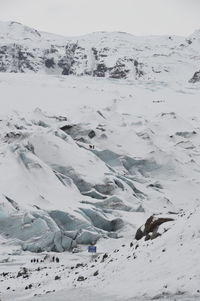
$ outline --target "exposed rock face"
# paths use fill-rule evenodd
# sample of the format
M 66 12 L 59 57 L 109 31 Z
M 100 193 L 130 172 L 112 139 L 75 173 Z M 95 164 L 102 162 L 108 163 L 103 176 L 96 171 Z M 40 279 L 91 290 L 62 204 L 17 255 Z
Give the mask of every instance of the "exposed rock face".
M 54 59 L 52 58 L 48 59 L 46 59 L 45 62 L 45 66 L 48 68 L 54 68 L 55 64 Z
M 77 46 L 78 45 L 73 43 L 71 44 L 66 45 L 65 50 L 65 54 L 58 62 L 58 68 L 59 66 L 62 70 L 62 75 L 68 75 L 73 74 L 73 72 L 72 68 L 74 63 L 75 63 L 74 59 L 75 53 Z
M 154 239 L 159 236 L 161 235 L 158 231 L 160 225 L 167 222 L 172 221 L 174 220 L 172 218 L 160 217 L 159 217 L 152 216 L 148 218 L 144 226 L 140 227 L 137 231 L 135 237 L 136 240 L 139 240 L 145 236 L 145 240 Z
M 96 70 L 93 71 L 93 76 L 100 77 L 104 77 L 106 76 L 106 72 L 109 71 L 109 70 L 104 63 L 101 63 L 97 65 Z
M 193 76 L 189 81 L 191 83 L 195 83 L 200 82 L 200 71 L 196 71 L 198 72 L 195 72 Z
M 35 72 L 66 75 L 76 75 L 80 76 L 87 75 L 95 77 L 118 79 L 147 80 L 156 80 L 160 82 L 164 82 L 168 81 L 179 74 L 178 69 L 180 65 L 181 74 L 184 74 L 186 83 L 190 75 L 191 69 L 189 68 L 183 72 L 182 65 L 179 58 L 183 55 L 184 59 L 193 69 L 196 64 L 195 55 L 199 54 L 199 47 L 195 46 L 195 38 L 192 36 L 188 38 L 162 36 L 164 37 L 136 37 L 129 34 L 117 32 L 112 33 L 98 32 L 86 36 L 75 38 L 66 38 L 59 36 L 43 33 L 36 30 L 15 22 L 0 23 L 0 72 Z M 193 83 L 199 81 L 199 72 L 196 72 L 190 82 Z M 181 76 L 180 80 L 184 80 Z
M 39 69 L 37 65 L 35 60 L 37 56 L 34 51 L 30 50 L 29 48 L 22 45 L 16 44 L 12 44 L 10 45 L 6 45 L 0 46 L 0 72 L 16 72 L 14 73 L 20 72 L 22 73 L 27 71 L 27 70 L 35 72 L 37 72 Z M 38 61 L 41 65 L 41 59 L 37 58 Z

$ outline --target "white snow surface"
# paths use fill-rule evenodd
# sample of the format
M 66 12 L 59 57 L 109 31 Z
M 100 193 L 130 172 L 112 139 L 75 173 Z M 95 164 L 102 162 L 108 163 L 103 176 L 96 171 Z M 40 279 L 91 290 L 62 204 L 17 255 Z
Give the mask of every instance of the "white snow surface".
M 66 37 L 38 31 L 22 24 L 15 22 L 0 22 L 0 72 L 23 73 L 33 73 L 62 75 L 76 75 L 80 76 L 87 75 L 95 77 L 102 77 L 116 79 L 122 78 L 142 82 L 146 81 L 150 84 L 167 86 L 173 83 L 182 83 L 186 84 L 199 69 L 200 57 L 199 53 L 200 41 L 200 34 L 199 29 L 188 37 L 170 36 L 136 36 L 122 32 L 98 32 L 76 37 Z
M 86 301 L 95 300 L 107 301 L 156 300 L 200 300 L 199 248 L 200 244 L 200 104 L 199 99 L 200 83 L 192 84 L 186 81 L 193 67 L 183 62 L 179 63 L 189 72 L 177 75 L 178 80 L 166 76 L 164 81 L 125 79 L 100 78 L 87 76 L 82 77 L 57 75 L 0 73 L 0 275 L 0 300 L 77 300 L 82 296 Z M 2 23 L 0 27 L 1 34 L 7 43 L 24 36 L 35 41 L 55 39 L 61 43 L 65 38 L 37 32 L 27 27 Z M 153 214 L 159 216 L 169 217 L 174 220 L 160 226 L 162 235 L 153 240 L 135 240 L 135 232 Z M 95 33 L 91 35 L 80 38 L 83 43 L 105 43 L 101 40 L 105 33 Z M 110 33 L 111 40 L 122 39 L 138 39 L 144 49 L 144 40 L 123 33 Z M 162 41 L 164 52 L 166 37 L 146 37 L 145 42 Z M 97 255 L 92 257 L 87 251 L 87 246 L 94 243 L 97 245 Z M 198 31 L 192 35 L 194 52 L 199 48 Z M 60 262 L 52 262 L 52 256 L 59 257 Z M 71 253 L 73 248 L 79 249 L 80 253 Z M 90 68 L 94 68 L 94 61 L 91 57 Z M 102 259 L 105 253 L 109 256 Z M 149 56 L 147 48 L 145 56 Z M 39 262 L 31 262 L 35 258 Z

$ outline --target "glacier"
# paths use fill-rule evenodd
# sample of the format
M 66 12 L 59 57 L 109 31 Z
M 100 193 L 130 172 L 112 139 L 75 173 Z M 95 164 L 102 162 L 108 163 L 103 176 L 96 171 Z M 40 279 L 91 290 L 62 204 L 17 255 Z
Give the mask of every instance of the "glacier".
M 164 300 L 199 300 L 199 243 L 200 147 L 200 113 L 198 70 L 200 38 L 198 30 L 189 37 L 137 37 L 124 33 L 94 33 L 81 37 L 67 38 L 37 31 L 21 24 L 0 22 L 0 29 L 0 193 L 0 299 L 5 300 L 66 300 L 67 293 L 72 300 L 81 294 L 88 300 Z M 158 238 L 135 240 L 137 229 L 144 229 L 144 224 L 150 216 L 171 221 L 158 226 Z M 92 257 L 87 253 L 87 245 L 97 245 L 97 254 Z M 59 257 L 60 262 L 53 262 L 52 257 Z

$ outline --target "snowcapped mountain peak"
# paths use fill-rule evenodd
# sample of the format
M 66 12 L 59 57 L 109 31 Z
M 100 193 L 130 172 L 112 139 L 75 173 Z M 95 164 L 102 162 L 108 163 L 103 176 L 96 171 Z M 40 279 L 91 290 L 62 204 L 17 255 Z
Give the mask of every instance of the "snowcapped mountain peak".
M 165 85 L 170 85 L 175 82 L 182 84 L 191 83 L 191 79 L 195 73 L 199 71 L 197 65 L 197 60 L 199 60 L 199 44 L 195 40 L 198 35 L 199 30 L 189 38 L 174 36 L 135 36 L 131 34 L 123 32 L 96 32 L 82 36 L 67 38 L 58 35 L 41 32 L 29 27 L 16 22 L 0 22 L 0 72 L 9 72 L 38 73 L 60 75 L 69 75 L 88 76 L 115 79 L 126 79 L 135 81 L 165 83 Z
M 0 22 L 0 29 L 0 242 L 0 300 L 49 300 L 79 300 L 81 295 L 85 300 L 108 301 L 135 300 L 139 301 L 156 300 L 173 300 L 190 301 L 199 300 L 200 292 L 199 286 L 200 236 L 199 202 L 200 190 L 200 104 L 199 99 L 200 85 L 200 54 L 199 31 L 187 38 L 175 36 L 139 36 L 118 32 L 97 32 L 78 37 L 67 38 L 53 34 L 41 32 L 16 22 Z M 90 256 L 87 248 L 97 246 L 97 254 Z
M 36 30 L 30 27 L 24 25 L 18 22 L 10 21 L 8 22 L 0 22 L 0 36 L 1 40 L 4 39 L 6 41 L 10 40 L 17 41 L 28 39 L 32 40 L 41 38 L 41 34 Z

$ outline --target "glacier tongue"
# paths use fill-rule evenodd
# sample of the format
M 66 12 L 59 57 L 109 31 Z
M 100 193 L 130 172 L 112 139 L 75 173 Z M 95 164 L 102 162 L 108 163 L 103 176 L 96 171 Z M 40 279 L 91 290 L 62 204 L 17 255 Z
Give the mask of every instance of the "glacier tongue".
M 173 191 L 177 191 L 182 184 L 196 187 L 197 183 L 188 177 L 182 177 L 186 170 L 195 178 L 198 173 L 198 144 L 199 130 L 195 119 L 186 117 L 180 109 L 176 112 L 168 110 L 164 102 L 160 104 L 155 103 L 150 99 L 146 104 L 151 104 L 153 111 L 149 113 L 141 113 L 140 90 L 135 89 L 135 93 L 139 93 L 137 98 L 130 97 L 131 85 L 122 86 L 122 91 L 117 92 L 121 95 L 117 101 L 111 97 L 116 93 L 116 84 L 104 81 L 79 80 L 81 85 L 76 92 L 76 97 L 72 93 L 74 84 L 78 83 L 78 79 L 72 78 L 63 82 L 63 78 L 55 79 L 55 84 L 50 77 L 41 77 L 41 81 L 36 78 L 27 76 L 30 92 L 36 84 L 37 89 L 45 89 L 49 96 L 48 85 L 53 83 L 55 89 L 60 92 L 60 84 L 69 95 L 64 115 L 48 113 L 49 106 L 53 105 L 53 98 L 41 104 L 45 110 L 37 108 L 31 112 L 27 113 L 29 103 L 24 103 L 23 108 L 24 112 L 17 111 L 1 117 L 1 150 L 0 161 L 1 167 L 0 174 L 1 178 L 0 231 L 3 236 L 13 240 L 25 250 L 40 252 L 46 250 L 58 251 L 71 250 L 79 244 L 93 244 L 102 237 L 119 237 L 125 233 L 127 228 L 132 229 L 138 226 L 138 222 L 131 219 L 131 212 L 137 212 L 146 216 L 153 213 L 176 211 L 187 207 L 186 195 L 181 199 L 185 192 L 172 195 Z M 97 110 L 92 100 L 95 95 L 103 97 L 101 105 Z M 80 102 L 82 95 L 82 91 L 88 92 L 88 99 L 81 108 Z M 13 89 L 18 89 L 18 77 L 9 76 L 6 82 L 14 80 Z M 154 92 L 147 91 L 150 98 L 155 97 Z M 64 108 L 65 101 L 61 92 L 61 100 Z M 34 98 L 33 104 L 38 105 L 38 99 Z M 6 89 L 5 100 L 10 98 Z M 160 105 L 163 111 L 157 110 Z
M 117 207 L 109 205 L 115 200 L 119 202 L 115 194 L 121 193 L 120 210 L 132 210 L 140 204 L 140 195 L 135 192 L 135 196 L 131 196 L 132 189 L 122 180 L 117 180 L 118 173 L 110 170 L 108 165 L 91 151 L 88 143 L 82 143 L 61 130 L 63 126 L 63 118 L 48 116 L 38 109 L 25 118 L 15 114 L 2 121 L 2 138 L 1 175 L 2 180 L 0 187 L 2 196 L 1 201 L 0 228 L 1 234 L 10 239 L 17 239 L 18 244 L 24 249 L 36 252 L 49 251 L 59 251 L 70 250 L 79 243 L 85 244 L 94 243 L 102 236 L 108 236 L 115 232 L 117 236 L 124 223 L 122 219 L 113 213 Z M 96 206 L 96 197 L 99 193 L 106 202 Z M 126 197 L 129 193 L 129 200 L 129 206 L 127 205 Z M 74 236 L 68 235 L 69 231 L 74 231 Z M 89 194 L 92 189 L 95 194 Z M 112 194 L 115 199 L 109 199 Z
M 28 299 L 37 294 L 67 288 L 63 292 L 65 301 L 67 290 L 75 285 L 79 293 L 83 287 L 93 292 L 97 286 L 101 295 L 114 293 L 123 301 L 136 295 L 136 300 L 145 300 L 144 296 L 161 299 L 166 297 L 170 300 L 185 291 L 193 296 L 198 290 L 199 231 L 199 212 L 200 178 L 199 112 L 200 108 L 198 83 L 192 86 L 174 83 L 169 87 L 152 83 L 147 84 L 86 77 L 72 77 L 1 73 L 0 78 L 1 108 L 0 127 L 0 261 L 3 271 L 0 275 L 2 297 L 7 300 L 24 298 Z M 151 233 L 146 233 L 138 242 L 134 239 L 137 228 L 144 232 L 144 223 L 151 215 L 155 218 L 171 221 L 160 226 Z M 98 256 L 92 263 L 86 251 L 86 245 L 97 243 Z M 61 263 L 52 263 L 52 256 L 59 256 Z M 27 270 L 29 282 L 27 282 L 27 275 L 19 276 Z M 32 263 L 33 257 L 39 259 L 38 263 Z M 77 254 L 63 251 L 82 251 Z M 157 238 L 153 240 L 144 240 L 152 236 Z M 57 294 L 46 296 L 56 299 Z M 33 290 L 27 288 L 31 283 Z

